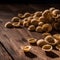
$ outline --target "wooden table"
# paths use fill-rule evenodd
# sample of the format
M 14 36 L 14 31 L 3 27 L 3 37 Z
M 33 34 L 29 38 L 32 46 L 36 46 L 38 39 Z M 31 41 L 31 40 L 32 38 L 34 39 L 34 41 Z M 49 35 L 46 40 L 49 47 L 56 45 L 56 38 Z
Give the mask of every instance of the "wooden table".
M 25 28 L 17 28 L 9 29 L 4 27 L 4 25 L 7 21 L 11 21 L 11 18 L 15 16 L 17 16 L 18 12 L 19 13 L 31 12 L 32 13 L 39 10 L 44 10 L 53 6 L 57 8 L 59 8 L 60 6 L 59 4 L 20 4 L 22 5 L 16 4 L 12 5 L 6 4 L 2 4 L 4 5 L 0 5 L 0 60 L 60 60 L 60 51 L 54 50 L 51 52 L 50 53 L 42 51 L 41 48 L 35 45 L 31 45 L 32 46 L 31 52 L 26 54 L 27 53 L 24 53 L 22 49 L 21 48 L 21 47 L 26 45 L 30 45 L 28 42 L 27 43 L 27 38 L 33 37 L 38 39 L 42 38 L 41 33 L 31 32 L 29 31 Z

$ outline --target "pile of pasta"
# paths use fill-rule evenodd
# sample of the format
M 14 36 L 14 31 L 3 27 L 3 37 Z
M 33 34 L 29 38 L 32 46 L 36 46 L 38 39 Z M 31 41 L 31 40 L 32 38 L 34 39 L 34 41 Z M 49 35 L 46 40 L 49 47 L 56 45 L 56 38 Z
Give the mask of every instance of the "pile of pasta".
M 60 52 L 60 34 L 56 34 L 52 35 L 49 33 L 44 33 L 42 34 L 44 37 L 44 39 L 40 39 L 38 40 L 35 38 L 28 38 L 27 41 L 31 44 L 35 44 L 41 48 L 42 48 L 43 51 L 51 52 L 53 49 L 59 50 Z M 26 46 L 24 46 L 23 49 L 24 52 L 29 52 L 33 49 L 31 49 L 32 47 L 28 45 Z
M 20 15 L 19 13 L 17 17 L 14 17 L 10 20 L 12 21 L 7 22 L 5 25 L 5 27 L 10 28 L 18 28 L 25 27 L 30 31 L 35 31 L 41 33 L 42 33 L 42 34 L 44 37 L 44 39 L 40 39 L 38 40 L 34 38 L 30 38 L 26 40 L 30 43 L 35 43 L 43 49 L 41 50 L 47 51 L 51 51 L 55 45 L 56 49 L 60 50 L 60 34 L 54 34 L 53 36 L 49 33 L 53 30 L 55 30 L 59 31 L 60 29 L 60 10 L 53 7 L 50 8 L 43 11 L 38 11 L 32 14 L 32 13 L 27 12 L 23 14 L 20 13 Z M 32 46 L 25 46 L 23 49 L 25 52 L 30 51 L 31 47 Z

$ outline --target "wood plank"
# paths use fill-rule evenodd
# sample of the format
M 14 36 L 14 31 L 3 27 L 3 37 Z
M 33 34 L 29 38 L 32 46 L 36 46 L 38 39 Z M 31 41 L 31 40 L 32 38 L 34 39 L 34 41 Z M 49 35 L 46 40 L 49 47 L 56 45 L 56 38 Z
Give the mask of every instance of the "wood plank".
M 59 51 L 53 50 L 53 52 L 50 53 L 55 57 L 49 56 L 49 53 L 48 56 L 43 56 L 47 54 L 42 51 L 40 47 L 37 48 L 35 45 L 33 48 L 35 48 L 33 51 L 35 50 L 35 51 L 38 51 L 36 54 L 38 53 L 38 54 L 40 55 L 40 58 L 42 56 L 46 58 L 46 60 L 55 60 L 51 58 L 56 58 L 57 59 L 57 58 L 60 59 L 60 52 Z M 26 37 L 28 37 L 29 35 L 38 39 L 41 39 L 42 37 L 41 33 L 36 33 L 36 32 L 29 32 L 26 28 L 24 28 L 24 31 L 21 30 L 19 29 L 17 30 L 27 39 Z M 25 35 L 23 34 L 25 32 Z M 22 34 L 21 32 L 23 32 Z M 41 51 L 39 52 L 39 51 Z M 39 53 L 41 53 L 39 54 Z M 34 52 L 35 53 L 35 52 Z M 41 55 L 40 55 L 41 54 Z
M 3 38 L 5 39 L 5 38 L 8 38 L 9 39 L 9 43 L 12 45 L 14 50 L 17 51 L 19 54 L 19 56 L 21 51 L 20 49 L 21 46 L 27 45 L 27 44 L 30 45 L 26 42 L 23 44 L 23 42 L 20 39 L 23 39 L 21 38 L 23 36 L 23 38 L 26 40 L 28 37 L 33 37 L 31 36 L 32 34 L 28 34 L 27 30 L 25 30 L 25 28 L 24 29 L 17 29 L 17 30 L 16 29 L 8 29 L 1 26 L 1 29 L 2 29 L 2 36 L 4 36 L 4 37 L 1 37 L 1 40 Z M 43 60 L 48 60 L 49 58 L 47 58 L 47 56 L 46 57 L 44 52 L 41 49 L 36 46 L 33 46 L 32 52 L 34 52 L 34 54 L 38 56 L 38 58 L 37 59 L 41 59 L 41 60 L 43 59 Z M 35 36 L 37 34 L 35 33 L 33 36 L 35 36 L 35 39 L 37 36 Z M 25 56 L 23 56 L 25 60 L 26 59 Z M 21 53 L 21 54 L 24 54 L 24 53 Z M 17 31 L 17 30 L 19 30 Z M 20 31 L 18 32 L 18 31 Z M 21 36 L 21 35 L 23 35 Z M 18 45 L 16 46 L 16 45 Z M 41 51 L 39 52 L 39 51 Z M 42 56 L 44 56 L 42 57 Z M 19 33 L 20 32 L 20 33 Z M 23 32 L 23 33 L 22 33 Z M 34 32 L 33 33 L 34 33 Z M 11 33 L 12 33 L 12 34 Z M 23 34 L 24 33 L 24 34 Z M 5 37 L 5 38 L 4 38 Z M 4 41 L 3 41 L 4 42 Z M 7 42 L 7 41 L 6 41 Z M 18 42 L 17 41 L 18 41 Z M 11 43 L 10 43 L 11 42 Z M 5 44 L 5 43 L 4 43 Z M 44 57 L 44 58 L 43 58 Z
M 19 41 L 21 39 L 22 36 L 19 34 L 17 32 L 19 31 L 16 31 L 16 29 L 11 29 L 11 30 L 6 28 L 6 29 L 3 29 L 4 27 L 0 28 L 0 29 L 2 29 L 2 36 L 1 36 L 1 39 L 6 39 L 6 44 L 8 40 L 6 38 L 8 37 L 9 40 L 9 44 L 11 42 L 11 44 L 13 47 L 14 50 L 16 50 L 16 52 L 18 52 L 19 53 L 18 56 L 19 54 L 22 54 L 25 60 L 26 59 L 26 60 L 29 59 L 29 58 L 26 59 L 26 57 L 24 57 L 24 55 L 23 55 L 24 53 L 20 53 L 22 51 L 20 49 L 21 46 L 23 46 L 23 45 L 27 45 L 27 44 L 30 45 L 26 42 L 22 44 L 22 42 Z M 39 59 L 43 60 L 43 58 L 39 56 L 38 56 L 38 58 L 36 58 L 36 60 Z M 4 44 L 5 45 L 4 41 L 1 40 Z M 12 35 L 11 35 L 12 32 Z M 2 36 L 4 36 L 2 37 Z M 25 38 L 25 37 L 24 37 Z M 22 44 L 22 45 L 21 44 Z M 17 45 L 17 46 L 16 46 Z M 7 47 L 7 46 L 6 46 Z M 15 46 L 16 46 L 16 47 Z
M 2 28 L 1 29 L 2 31 L 1 32 L 0 34 L 2 35 L 0 36 L 0 40 L 4 44 L 9 53 L 12 55 L 12 56 L 15 60 L 23 60 L 26 59 L 26 60 L 30 58 L 24 57 L 25 56 L 24 53 L 22 53 L 23 51 L 22 52 L 20 46 L 21 44 L 20 43 L 18 44 L 17 42 L 19 42 L 20 39 L 22 39 L 20 38 L 19 40 L 18 37 L 16 37 L 17 35 L 16 34 L 13 35 L 13 34 L 11 35 L 12 32 L 14 33 L 12 30 L 9 31 L 9 29 L 4 30 L 4 29 L 2 30 Z M 7 34 L 9 37 L 6 36 L 6 34 Z M 12 31 L 11 33 L 10 31 Z M 5 33 L 7 33 L 5 34 Z M 4 40 L 6 40 L 4 41 Z M 14 40 L 16 40 L 14 41 Z M 8 30 L 8 31 L 7 31 Z M 8 32 L 9 32 L 9 33 Z M 16 35 L 16 36 L 15 35 Z M 16 37 L 16 38 L 15 38 Z M 17 38 L 17 39 L 16 38 Z M 15 43 L 15 44 L 14 44 Z M 17 44 L 16 43 L 17 43 Z M 19 44 L 20 44 L 20 45 Z M 14 53 L 14 54 L 13 54 Z
M 9 55 L 5 49 L 0 42 L 0 60 L 13 60 L 10 55 Z

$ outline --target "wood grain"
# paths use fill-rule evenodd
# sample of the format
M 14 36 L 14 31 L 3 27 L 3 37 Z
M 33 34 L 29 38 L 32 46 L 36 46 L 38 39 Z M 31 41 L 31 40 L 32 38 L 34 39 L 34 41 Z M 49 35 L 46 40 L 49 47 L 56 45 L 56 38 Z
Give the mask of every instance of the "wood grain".
M 11 56 L 9 55 L 1 43 L 0 44 L 0 60 L 12 60 Z
M 0 5 L 0 40 L 1 44 L 0 45 L 0 60 L 60 60 L 60 51 L 54 50 L 51 52 L 50 53 L 42 51 L 41 48 L 35 45 L 32 45 L 27 42 L 27 38 L 33 37 L 38 39 L 42 38 L 42 37 L 41 33 L 31 32 L 29 31 L 25 28 L 17 28 L 9 29 L 4 27 L 4 25 L 7 21 L 11 21 L 11 19 L 13 16 L 17 16 L 18 13 L 23 13 L 27 11 L 31 12 L 32 13 L 38 10 L 42 10 L 40 9 L 44 10 L 43 6 L 45 5 L 40 4 L 42 5 L 32 5 L 28 4 L 30 5 L 26 5 L 22 4 L 24 5 Z M 20 48 L 26 45 L 31 45 L 32 47 L 31 51 L 28 53 L 24 53 L 24 51 Z M 53 6 L 58 7 L 56 6 L 60 7 L 59 6 L 58 4 L 54 5 L 53 4 L 49 6 Z M 45 4 L 46 8 L 44 9 L 48 8 L 50 8 L 46 5 Z M 25 8 L 22 8 L 23 7 Z M 1 45 L 2 44 L 4 45 Z

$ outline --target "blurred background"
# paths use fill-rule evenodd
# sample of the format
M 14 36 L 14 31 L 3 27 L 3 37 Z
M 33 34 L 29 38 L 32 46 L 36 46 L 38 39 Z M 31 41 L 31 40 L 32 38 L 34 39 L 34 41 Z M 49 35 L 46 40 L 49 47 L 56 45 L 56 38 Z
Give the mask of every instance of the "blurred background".
M 0 18 L 4 17 L 4 18 L 8 17 L 8 18 L 13 16 L 17 16 L 18 13 L 23 13 L 28 12 L 33 13 L 37 11 L 42 10 L 49 9 L 50 7 L 54 7 L 60 9 L 60 1 L 58 0 L 1 0 L 0 3 Z
M 43 3 L 47 3 L 45 4 L 54 3 L 60 3 L 60 1 L 58 0 L 0 0 L 0 3 L 13 3 L 11 4 L 15 3 L 19 4 L 24 3 L 29 3 L 27 4 L 32 3 L 40 3 L 38 4 Z

